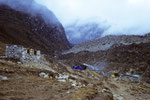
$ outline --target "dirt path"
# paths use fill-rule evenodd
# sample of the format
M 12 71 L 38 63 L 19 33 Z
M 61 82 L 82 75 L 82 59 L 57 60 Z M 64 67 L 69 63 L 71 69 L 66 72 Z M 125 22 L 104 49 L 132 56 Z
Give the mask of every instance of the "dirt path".
M 105 83 L 105 87 L 109 88 L 112 94 L 113 94 L 114 100 L 150 100 L 150 84 L 142 83 L 135 83 L 123 81 L 110 80 L 112 81 L 108 81 Z

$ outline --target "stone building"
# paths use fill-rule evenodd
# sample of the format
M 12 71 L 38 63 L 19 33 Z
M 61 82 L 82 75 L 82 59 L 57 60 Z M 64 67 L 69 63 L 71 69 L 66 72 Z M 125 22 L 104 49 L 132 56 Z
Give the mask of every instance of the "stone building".
M 23 46 L 17 45 L 6 45 L 6 54 L 5 54 L 7 58 L 12 58 L 20 60 L 22 62 L 36 62 L 40 60 L 40 54 L 41 56 L 40 51 L 41 50 L 36 50 L 28 48 L 24 48 Z

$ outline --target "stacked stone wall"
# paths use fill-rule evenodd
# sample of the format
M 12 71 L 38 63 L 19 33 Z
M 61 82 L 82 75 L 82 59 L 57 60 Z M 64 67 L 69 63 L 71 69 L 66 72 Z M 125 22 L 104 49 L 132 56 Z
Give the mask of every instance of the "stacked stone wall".
M 36 50 L 28 48 L 24 48 L 23 46 L 15 45 L 7 45 L 6 48 L 6 57 L 9 58 L 19 59 L 21 62 L 34 62 L 32 61 L 36 62 L 40 60 L 40 50 Z

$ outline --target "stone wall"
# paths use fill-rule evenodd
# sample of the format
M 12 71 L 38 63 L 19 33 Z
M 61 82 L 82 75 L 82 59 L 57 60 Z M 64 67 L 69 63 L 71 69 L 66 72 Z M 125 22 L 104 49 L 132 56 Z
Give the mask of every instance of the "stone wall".
M 36 50 L 28 48 L 24 48 L 23 46 L 17 45 L 7 45 L 6 48 L 6 57 L 8 58 L 12 58 L 20 60 L 22 62 L 34 62 L 32 61 L 36 62 L 40 60 L 40 51 L 38 50 Z

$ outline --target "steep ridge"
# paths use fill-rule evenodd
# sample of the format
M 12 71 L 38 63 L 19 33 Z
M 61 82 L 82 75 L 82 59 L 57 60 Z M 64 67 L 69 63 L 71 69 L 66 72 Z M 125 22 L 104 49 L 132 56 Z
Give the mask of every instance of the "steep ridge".
M 53 55 L 58 54 L 64 50 L 65 50 L 71 47 L 65 35 L 64 29 L 60 22 L 57 19 L 53 13 L 46 8 L 41 6 L 40 7 L 41 11 L 45 11 L 49 18 L 48 20 L 43 18 L 47 18 L 39 12 L 36 12 L 35 7 L 34 10 L 34 16 L 33 14 L 26 11 L 26 12 L 21 11 L 20 9 L 18 10 L 15 9 L 5 4 L 1 4 L 0 7 L 0 41 L 7 44 L 13 44 L 22 45 L 26 47 L 31 47 L 36 49 L 40 49 L 43 53 L 48 53 L 46 54 Z M 28 6 L 21 5 L 24 10 L 26 10 Z M 37 4 L 34 1 L 35 5 Z M 33 8 L 29 9 L 32 10 Z
M 150 37 L 148 34 L 144 36 L 132 35 L 131 36 L 127 35 L 113 36 L 115 35 L 106 36 L 96 40 L 92 40 L 81 44 L 76 45 L 71 49 L 68 51 L 63 52 L 63 54 L 73 53 L 77 53 L 83 51 L 95 52 L 98 51 L 111 49 L 111 47 L 123 45 L 129 45 L 133 43 L 134 43 L 138 44 L 142 42 L 145 43 L 150 42 Z

